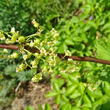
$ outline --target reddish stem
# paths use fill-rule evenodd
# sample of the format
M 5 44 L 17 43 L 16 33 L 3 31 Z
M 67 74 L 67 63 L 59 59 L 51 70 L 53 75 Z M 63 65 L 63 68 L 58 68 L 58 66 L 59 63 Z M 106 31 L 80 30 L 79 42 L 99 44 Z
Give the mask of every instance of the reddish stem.
M 99 59 L 92 57 L 86 57 L 72 56 L 66 56 L 66 57 L 62 54 L 58 53 L 57 55 L 61 58 L 65 60 L 69 58 L 73 60 L 80 61 L 85 61 L 98 63 L 110 65 L 110 61 Z M 2 48 L 14 50 L 18 50 L 19 52 L 20 48 L 16 45 L 6 44 L 0 43 L 0 48 Z M 38 49 L 29 47 L 30 46 L 25 46 L 23 47 L 31 52 L 35 53 L 37 53 L 35 52 L 40 53 L 40 51 Z

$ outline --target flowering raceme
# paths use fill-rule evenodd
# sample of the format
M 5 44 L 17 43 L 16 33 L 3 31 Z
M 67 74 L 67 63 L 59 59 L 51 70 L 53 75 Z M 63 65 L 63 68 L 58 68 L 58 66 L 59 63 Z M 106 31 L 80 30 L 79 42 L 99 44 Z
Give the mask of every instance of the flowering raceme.
M 11 44 L 18 43 L 20 50 L 19 48 L 19 53 L 17 53 L 15 52 L 8 56 L 10 58 L 18 58 L 18 56 L 20 53 L 23 57 L 24 63 L 23 63 L 16 68 L 16 72 L 18 72 L 22 71 L 28 67 L 32 70 L 35 76 L 32 79 L 32 81 L 37 82 L 41 79 L 42 75 L 40 74 L 44 73 L 46 74 L 48 73 L 53 74 L 51 73 L 55 73 L 54 68 L 59 65 L 62 61 L 57 55 L 57 49 L 55 48 L 55 44 L 56 44 L 58 40 L 59 34 L 53 27 L 51 31 L 50 30 L 50 35 L 46 35 L 43 37 L 42 33 L 43 29 L 42 26 L 39 26 L 39 22 L 38 24 L 35 20 L 35 18 L 32 22 L 32 23 L 36 29 L 37 27 L 37 31 L 36 33 L 29 36 L 24 36 L 20 35 L 18 31 L 17 30 L 16 32 L 14 27 L 12 28 L 11 29 L 10 33 L 4 33 L 1 30 L 0 35 L 0 39 L 6 39 L 6 45 L 7 44 Z M 75 71 L 73 66 L 72 66 L 64 68 L 64 71 L 69 73 Z M 37 73 L 37 69 L 39 68 L 39 63 L 44 63 L 45 66 L 43 67 L 42 71 L 39 72 L 41 73 Z M 26 46 L 32 49 L 34 48 L 39 50 L 37 51 L 39 52 L 29 52 L 31 51 L 27 48 L 24 47 Z M 71 56 L 71 52 L 68 50 L 65 51 L 65 56 Z M 30 61 L 31 56 L 35 60 Z M 8 53 L 8 51 L 6 50 L 3 51 L 6 53 Z M 5 35 L 4 35 L 5 34 L 9 37 L 5 38 Z M 48 64 L 48 68 L 46 65 L 45 64 Z M 63 71 L 61 70 L 59 69 L 59 71 Z M 67 61 L 70 62 L 72 61 Z M 69 65 L 71 65 L 70 63 Z

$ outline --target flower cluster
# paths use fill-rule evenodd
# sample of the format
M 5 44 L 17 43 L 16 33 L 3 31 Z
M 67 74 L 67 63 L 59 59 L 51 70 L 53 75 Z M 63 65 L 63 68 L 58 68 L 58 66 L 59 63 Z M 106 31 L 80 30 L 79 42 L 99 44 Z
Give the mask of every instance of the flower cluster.
M 38 81 L 42 79 L 42 74 L 40 73 L 39 73 L 33 77 L 32 80 L 34 82 L 40 82 Z
M 5 42 L 7 43 L 5 44 L 11 44 L 18 43 L 20 48 L 19 54 L 15 52 L 8 56 L 10 58 L 18 58 L 18 55 L 21 54 L 22 54 L 24 62 L 16 68 L 16 72 L 18 72 L 22 71 L 28 67 L 32 70 L 34 74 L 34 77 L 32 79 L 33 82 L 38 82 L 41 78 L 42 80 L 42 73 L 46 74 L 50 73 L 49 74 L 55 73 L 55 68 L 59 65 L 66 66 L 64 65 L 66 64 L 62 65 L 61 60 L 57 55 L 57 50 L 56 52 L 55 44 L 57 43 L 59 35 L 55 29 L 53 27 L 52 29 L 49 33 L 51 34 L 47 35 L 44 36 L 44 38 L 42 34 L 41 34 L 43 30 L 41 26 L 38 25 L 40 24 L 36 22 L 35 19 L 32 22 L 33 26 L 37 28 L 37 32 L 34 34 L 25 37 L 20 35 L 18 31 L 16 33 L 14 26 L 13 29 L 12 27 L 10 33 L 12 34 L 6 33 L 8 37 Z M 71 73 L 75 71 L 75 70 L 74 66 L 70 66 L 73 65 L 71 59 L 70 59 L 67 61 L 69 65 L 60 70 L 58 71 L 63 71 L 67 73 Z M 45 66 L 44 66 L 40 72 L 41 73 L 37 73 L 37 71 L 33 71 L 35 69 L 39 69 L 39 64 L 43 62 Z M 29 46 L 31 48 L 37 49 L 40 52 L 32 52 L 24 47 L 24 45 Z M 65 51 L 65 56 L 71 56 L 71 52 L 68 50 Z M 5 39 L 5 37 L 3 33 L 1 31 L 0 33 L 0 39 Z M 4 51 L 5 53 L 9 53 L 8 52 L 5 48 Z M 34 58 L 31 62 L 30 60 L 31 56 L 33 58 Z
M 16 73 L 17 72 L 23 71 L 26 67 L 26 65 L 22 63 L 23 64 L 19 65 L 16 69 Z
M 5 37 L 3 33 L 1 31 L 0 33 L 0 40 L 5 40 Z

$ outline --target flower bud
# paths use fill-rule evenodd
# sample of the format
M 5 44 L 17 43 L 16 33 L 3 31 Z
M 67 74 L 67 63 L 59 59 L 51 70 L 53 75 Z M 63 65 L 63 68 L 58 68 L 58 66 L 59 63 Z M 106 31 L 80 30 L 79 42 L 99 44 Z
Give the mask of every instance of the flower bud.
M 17 34 L 15 34 L 13 35 L 11 41 L 12 39 L 12 43 L 15 43 L 18 37 Z
M 40 40 L 38 39 L 36 39 L 34 40 L 35 44 L 39 44 L 40 42 Z
M 2 50 L 6 53 L 8 53 L 8 50 L 6 49 Z
M 36 22 L 34 25 L 34 27 L 38 28 L 39 27 L 39 23 Z
M 11 44 L 13 42 L 9 39 L 6 39 L 5 43 L 7 44 Z
M 71 52 L 68 50 L 65 51 L 65 56 L 71 56 Z
M 20 36 L 18 40 L 20 41 L 18 42 L 25 42 L 25 38 L 26 37 L 22 36 L 21 37 Z
M 13 33 L 15 33 L 15 28 L 13 26 L 11 29 L 11 33 L 15 34 Z
M 18 58 L 18 53 L 13 53 L 12 56 L 12 58 Z

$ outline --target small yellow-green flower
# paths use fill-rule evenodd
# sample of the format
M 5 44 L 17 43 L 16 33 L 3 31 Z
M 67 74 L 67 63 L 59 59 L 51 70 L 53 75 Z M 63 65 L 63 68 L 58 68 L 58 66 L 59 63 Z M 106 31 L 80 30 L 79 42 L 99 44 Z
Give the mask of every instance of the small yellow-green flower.
M 71 56 L 71 52 L 68 50 L 65 51 L 65 56 Z
M 2 50 L 6 53 L 8 53 L 8 50 L 6 49 Z

